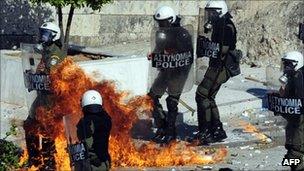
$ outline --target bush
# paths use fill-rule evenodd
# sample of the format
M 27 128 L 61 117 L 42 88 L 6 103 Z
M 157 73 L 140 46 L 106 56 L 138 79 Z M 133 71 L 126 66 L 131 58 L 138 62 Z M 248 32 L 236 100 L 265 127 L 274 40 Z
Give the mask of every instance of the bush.
M 15 168 L 19 168 L 20 167 L 19 162 L 19 160 L 22 154 L 22 149 L 14 144 L 14 143 L 1 139 L 0 140 L 0 152 L 1 150 L 0 157 L 0 171 L 3 171 Z

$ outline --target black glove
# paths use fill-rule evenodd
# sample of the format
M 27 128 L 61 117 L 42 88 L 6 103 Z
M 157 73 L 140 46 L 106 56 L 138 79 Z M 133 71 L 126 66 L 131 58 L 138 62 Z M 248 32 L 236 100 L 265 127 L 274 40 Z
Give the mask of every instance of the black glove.
M 204 32 L 205 34 L 209 33 L 212 29 L 212 26 L 210 22 L 208 22 L 204 24 Z

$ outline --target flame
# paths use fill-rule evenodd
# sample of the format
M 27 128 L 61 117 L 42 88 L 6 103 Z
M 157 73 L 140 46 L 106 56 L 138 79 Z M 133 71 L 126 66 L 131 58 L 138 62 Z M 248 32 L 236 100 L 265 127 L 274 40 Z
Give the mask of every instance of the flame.
M 26 148 L 24 147 L 22 147 L 23 151 L 23 152 L 19 160 L 19 161 L 18 165 L 21 166 L 22 166 L 27 162 L 28 158 L 28 152 Z
M 267 142 L 268 138 L 265 134 L 261 133 L 256 127 L 251 124 L 244 121 L 240 121 L 240 125 L 244 128 L 243 132 L 249 133 L 253 133 L 254 137 L 255 136 L 261 141 L 265 143 Z
M 64 132 L 62 117 L 66 115 L 72 116 L 71 121 L 75 126 L 82 116 L 82 110 L 80 105 L 80 101 L 83 93 L 90 89 L 94 89 L 100 92 L 103 98 L 103 106 L 112 118 L 112 127 L 110 139 L 109 149 L 112 161 L 112 167 L 139 167 L 162 166 L 196 164 L 203 164 L 214 163 L 222 161 L 227 154 L 227 149 L 223 148 L 218 149 L 211 155 L 201 154 L 202 149 L 197 150 L 197 147 L 193 147 L 188 144 L 179 142 L 174 142 L 164 147 L 160 147 L 156 144 L 151 142 L 145 143 L 139 146 L 133 140 L 130 134 L 133 124 L 137 122 L 139 113 L 149 113 L 152 109 L 152 100 L 147 96 L 137 96 L 127 100 L 129 93 L 117 91 L 113 81 L 108 81 L 98 82 L 88 77 L 80 67 L 73 63 L 72 58 L 67 58 L 59 65 L 51 71 L 52 88 L 55 96 L 50 99 L 53 103 L 51 107 L 40 107 L 36 110 L 39 123 L 33 130 L 40 134 L 50 136 L 55 140 L 56 152 L 55 157 L 57 170 L 71 170 L 70 165 L 69 156 L 66 151 L 67 143 Z M 71 135 L 74 143 L 77 139 L 77 135 Z
M 55 142 L 56 152 L 55 156 L 56 164 L 57 171 L 58 170 L 70 171 L 71 170 L 70 165 L 69 155 L 68 154 L 66 150 L 67 150 L 67 142 L 63 134 L 59 135 L 61 136 L 56 137 Z

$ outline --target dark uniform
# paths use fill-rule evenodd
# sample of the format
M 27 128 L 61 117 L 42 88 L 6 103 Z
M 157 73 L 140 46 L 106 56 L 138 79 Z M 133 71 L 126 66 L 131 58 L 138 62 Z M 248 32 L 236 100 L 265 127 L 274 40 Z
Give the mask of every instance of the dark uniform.
M 199 137 L 200 135 L 204 144 L 219 141 L 227 137 L 222 127 L 222 124 L 220 120 L 219 111 L 215 102 L 215 98 L 222 84 L 226 82 L 230 77 L 230 73 L 227 64 L 230 57 L 229 52 L 235 50 L 236 46 L 236 28 L 231 20 L 231 16 L 228 12 L 213 25 L 213 30 L 212 34 L 211 41 L 220 44 L 220 51 L 223 46 L 228 46 L 229 50 L 227 54 L 222 54 L 217 57 L 219 58 L 210 58 L 209 65 L 203 80 L 199 85 L 196 92 L 197 111 L 199 131 Z
M 53 155 L 55 152 L 55 148 L 54 141 L 46 136 L 48 135 L 43 135 L 44 137 L 42 141 L 42 146 L 43 147 L 39 148 L 39 136 L 37 136 L 37 130 L 33 130 L 33 125 L 37 125 L 39 124 L 36 118 L 36 109 L 40 106 L 46 107 L 47 109 L 51 109 L 53 96 L 50 92 L 41 91 L 37 91 L 37 96 L 30 108 L 29 115 L 25 121 L 24 126 L 26 142 L 29 155 L 29 165 L 41 166 L 43 170 L 44 169 L 55 169 L 55 160 Z M 49 74 L 52 67 L 53 67 L 60 63 L 66 56 L 60 48 L 56 43 L 51 43 L 53 44 L 43 47 L 42 58 L 37 68 L 36 73 L 40 73 Z M 44 161 L 40 161 L 43 156 Z M 41 129 L 43 128 L 38 128 Z
M 287 121 L 287 125 L 285 129 L 286 138 L 286 142 L 285 147 L 287 149 L 287 153 L 284 158 L 296 159 L 294 158 L 301 159 L 301 164 L 297 166 L 292 166 L 292 170 L 299 171 L 303 171 L 304 169 L 304 115 L 288 115 L 284 114 L 286 115 L 282 115 Z M 285 89 L 283 92 L 283 97 L 292 98 L 303 98 L 304 96 L 304 89 L 303 91 L 304 85 L 304 67 L 303 67 L 293 74 L 287 75 L 288 81 L 287 86 L 286 84 Z
M 188 76 L 191 66 L 192 65 L 184 66 L 184 67 L 164 69 L 160 69 L 157 77 L 154 81 L 148 95 L 152 98 L 154 102 L 153 115 L 155 124 L 158 130 L 154 138 L 155 142 L 166 143 L 176 138 L 175 122 L 178 112 L 178 102 Z M 181 27 L 180 22 L 180 18 L 177 18 L 175 22 L 172 26 L 179 29 L 162 28 L 160 27 L 156 34 L 156 44 L 153 53 L 170 54 L 191 51 L 191 54 L 193 54 L 192 40 L 191 36 L 187 30 Z M 159 100 L 166 91 L 169 95 L 166 100 L 168 111 L 167 115 L 163 110 L 162 106 L 159 101 Z
M 81 119 L 77 125 L 77 134 L 79 139 L 84 142 L 87 148 L 88 153 L 88 157 L 90 165 L 90 169 L 93 171 L 102 171 L 109 170 L 111 166 L 111 160 L 110 155 L 108 151 L 109 143 L 109 138 L 112 125 L 111 118 L 107 113 L 107 112 L 103 110 L 101 105 L 88 105 L 83 108 L 84 117 Z M 84 171 L 83 166 L 79 166 L 78 167 L 76 163 L 75 170 L 82 170 Z

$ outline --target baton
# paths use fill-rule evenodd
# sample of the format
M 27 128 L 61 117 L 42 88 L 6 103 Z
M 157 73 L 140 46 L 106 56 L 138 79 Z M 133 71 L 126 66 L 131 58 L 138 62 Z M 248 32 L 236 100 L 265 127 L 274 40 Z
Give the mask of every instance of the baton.
M 245 79 L 256 82 L 261 83 L 266 86 L 267 84 L 267 82 L 259 80 L 255 78 L 248 76 L 249 77 L 245 77 Z
M 195 111 L 195 109 L 194 109 L 190 106 L 184 101 L 180 98 L 178 102 L 181 104 L 190 111 L 191 111 L 191 116 L 193 116 Z M 166 93 L 168 94 L 167 90 Z
M 183 105 L 185 107 L 190 111 L 191 111 L 191 116 L 193 116 L 195 111 L 194 109 L 181 99 L 179 99 L 179 103 Z

